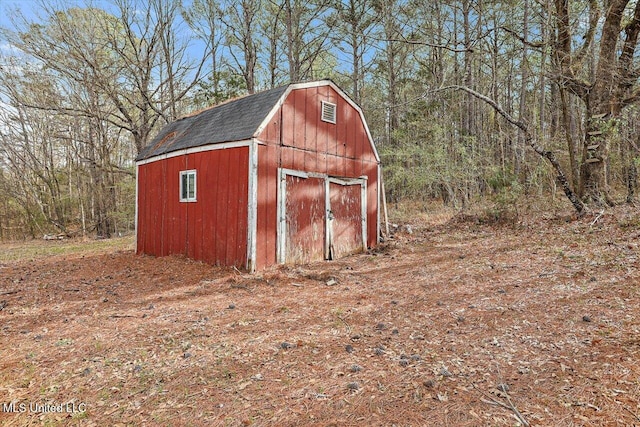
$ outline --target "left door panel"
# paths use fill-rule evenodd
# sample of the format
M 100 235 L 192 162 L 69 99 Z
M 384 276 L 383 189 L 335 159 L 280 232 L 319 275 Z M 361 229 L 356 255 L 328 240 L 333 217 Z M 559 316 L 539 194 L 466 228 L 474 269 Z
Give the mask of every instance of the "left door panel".
M 285 262 L 292 263 L 324 260 L 325 234 L 325 180 L 321 178 L 303 177 L 291 175 L 286 175 L 285 218 L 286 223 Z

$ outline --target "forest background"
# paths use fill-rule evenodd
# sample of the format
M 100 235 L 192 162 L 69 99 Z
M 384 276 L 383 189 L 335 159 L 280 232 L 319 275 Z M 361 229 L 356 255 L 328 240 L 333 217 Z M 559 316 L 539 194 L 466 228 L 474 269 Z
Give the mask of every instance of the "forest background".
M 517 214 L 519 203 L 551 199 L 582 214 L 590 209 L 637 200 L 638 166 L 640 162 L 640 63 L 637 50 L 640 27 L 640 1 L 624 0 L 249 0 L 106 0 L 98 2 L 63 2 L 3 3 L 0 47 L 0 240 L 38 237 L 46 233 L 107 237 L 130 232 L 134 227 L 136 155 L 164 125 L 181 116 L 235 97 L 294 82 L 330 77 L 362 107 L 382 159 L 387 199 L 392 203 L 408 199 L 425 204 L 437 199 L 458 209 L 483 202 L 495 217 Z

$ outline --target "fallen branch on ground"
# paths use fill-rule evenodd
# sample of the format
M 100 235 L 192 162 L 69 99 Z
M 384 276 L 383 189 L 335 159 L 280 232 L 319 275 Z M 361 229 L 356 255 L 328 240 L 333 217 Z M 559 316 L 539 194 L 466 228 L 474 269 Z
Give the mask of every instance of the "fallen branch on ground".
M 507 404 L 498 400 L 487 394 L 483 391 L 477 388 L 474 383 L 473 387 L 485 397 L 488 399 L 481 398 L 481 401 L 485 403 L 501 407 L 512 411 L 516 417 L 524 427 L 529 427 L 530 425 L 528 422 L 520 412 L 515 406 L 511 400 L 509 395 L 505 390 L 503 392 L 507 401 Z

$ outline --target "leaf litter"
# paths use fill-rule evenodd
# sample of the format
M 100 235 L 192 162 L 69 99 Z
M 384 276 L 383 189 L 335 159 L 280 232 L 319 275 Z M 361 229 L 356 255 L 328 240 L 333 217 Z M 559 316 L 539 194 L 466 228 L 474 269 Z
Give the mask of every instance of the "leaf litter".
M 633 208 L 619 207 L 601 214 L 570 221 L 558 217 L 530 216 L 516 224 L 488 225 L 469 216 L 435 221 L 427 217 L 412 219 L 376 250 L 331 262 L 280 266 L 252 275 L 232 269 L 214 267 L 179 257 L 155 258 L 122 251 L 9 261 L 0 270 L 0 335 L 4 344 L 0 350 L 0 402 L 85 403 L 87 412 L 57 413 L 0 413 L 0 425 L 186 425 L 216 426 L 279 425 L 396 425 L 589 426 L 632 425 L 640 423 L 640 261 L 640 215 Z

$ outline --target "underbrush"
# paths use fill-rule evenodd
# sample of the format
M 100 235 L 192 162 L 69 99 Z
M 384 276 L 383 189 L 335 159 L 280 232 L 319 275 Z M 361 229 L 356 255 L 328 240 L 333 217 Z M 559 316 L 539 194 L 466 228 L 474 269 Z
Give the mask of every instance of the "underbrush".
M 521 193 L 508 194 L 504 192 L 500 192 L 490 197 L 475 200 L 461 208 L 456 208 L 444 205 L 440 200 L 423 201 L 419 202 L 406 200 L 388 205 L 389 222 L 398 226 L 408 224 L 416 226 L 420 224 L 430 226 L 457 223 L 470 223 L 482 225 L 510 226 L 533 219 L 545 218 L 572 217 L 574 212 L 569 202 L 558 195 L 552 195 L 531 197 Z M 382 216 L 383 226 L 384 230 L 384 216 Z

